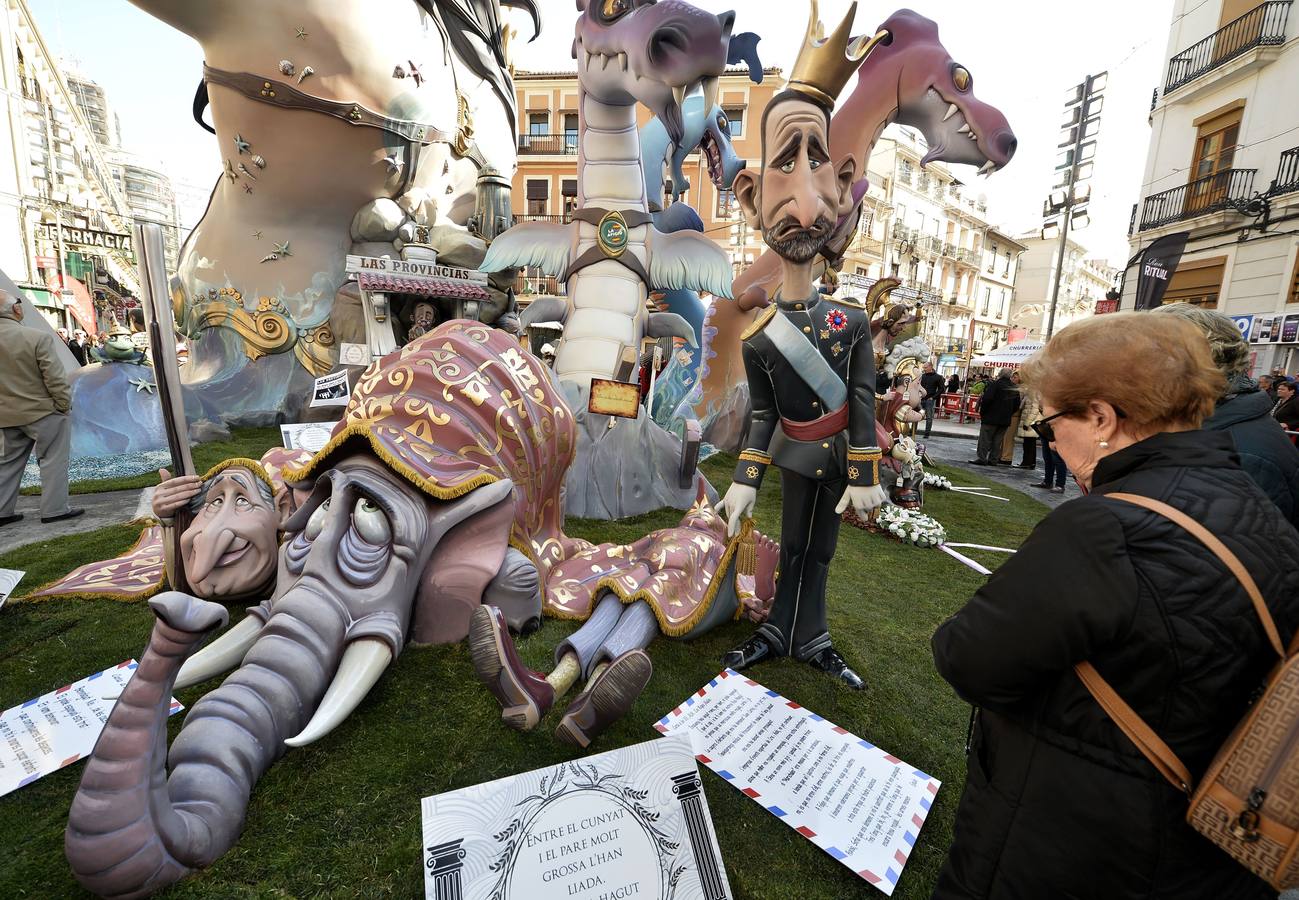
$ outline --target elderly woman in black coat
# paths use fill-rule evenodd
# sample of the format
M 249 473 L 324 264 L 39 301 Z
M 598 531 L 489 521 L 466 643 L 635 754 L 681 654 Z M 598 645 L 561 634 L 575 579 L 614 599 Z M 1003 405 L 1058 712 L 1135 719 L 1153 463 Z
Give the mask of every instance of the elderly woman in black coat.
M 1299 622 L 1299 535 L 1243 470 L 1228 434 L 1197 430 L 1220 393 L 1220 379 L 1201 334 L 1178 317 L 1134 313 L 1109 315 L 1072 324 L 1023 368 L 1024 380 L 1042 401 L 1036 430 L 1063 458 L 1087 495 L 1056 508 L 961 610 L 938 629 L 932 642 L 937 669 L 962 698 L 976 706 L 966 784 L 957 814 L 954 843 L 938 881 L 934 898 L 1084 898 L 1088 900 L 1276 898 L 1275 892 L 1186 825 L 1187 797 L 1168 783 L 1107 716 L 1074 673 L 1073 665 L 1087 660 L 1199 778 L 1240 717 L 1275 658 L 1243 588 L 1198 540 L 1164 517 L 1105 495 L 1123 491 L 1162 500 L 1205 525 L 1237 555 L 1256 579 L 1286 643 Z M 1144 371 L 1143 379 L 1113 378 L 1114 371 Z

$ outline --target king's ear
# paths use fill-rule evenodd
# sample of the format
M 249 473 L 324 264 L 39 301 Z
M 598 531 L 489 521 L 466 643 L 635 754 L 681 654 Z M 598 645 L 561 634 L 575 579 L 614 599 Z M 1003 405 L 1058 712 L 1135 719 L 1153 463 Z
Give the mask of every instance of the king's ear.
M 837 214 L 840 218 L 850 212 L 855 204 L 852 188 L 856 179 L 857 169 L 857 162 L 853 156 L 849 155 L 838 163 L 835 172 L 837 197 L 838 203 Z
M 739 171 L 733 179 L 732 190 L 748 225 L 754 228 L 761 228 L 759 208 L 760 181 L 754 171 L 746 168 Z

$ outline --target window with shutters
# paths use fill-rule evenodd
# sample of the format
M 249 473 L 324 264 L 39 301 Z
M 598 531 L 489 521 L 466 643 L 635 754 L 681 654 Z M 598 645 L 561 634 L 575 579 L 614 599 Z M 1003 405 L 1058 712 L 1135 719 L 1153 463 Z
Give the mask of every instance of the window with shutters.
M 563 117 L 564 149 L 566 154 L 576 154 L 578 149 L 579 125 L 579 116 L 575 113 L 566 113 Z
M 1162 301 L 1164 305 L 1181 302 L 1188 303 L 1210 309 L 1217 308 L 1225 268 L 1226 256 L 1194 260 L 1182 260 L 1170 279 Z
M 527 202 L 528 206 L 527 213 L 531 215 L 545 215 L 548 200 L 549 184 L 548 180 L 542 179 L 528 179 L 526 184 Z
M 729 133 L 733 139 L 738 139 L 743 136 L 743 132 L 745 109 L 733 107 L 722 110 L 727 120 Z
M 1186 201 L 1188 212 L 1223 201 L 1230 186 L 1231 170 L 1238 142 L 1244 107 L 1243 101 L 1237 101 L 1194 121 L 1197 128 Z

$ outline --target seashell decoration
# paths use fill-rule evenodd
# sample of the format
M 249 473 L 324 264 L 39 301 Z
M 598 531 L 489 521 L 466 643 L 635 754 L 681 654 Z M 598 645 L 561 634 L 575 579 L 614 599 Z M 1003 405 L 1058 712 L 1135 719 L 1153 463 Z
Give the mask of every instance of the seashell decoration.
M 315 74 L 314 68 L 308 65 L 303 68 L 297 79 L 297 83 L 300 84 L 307 78 Z
M 279 68 L 282 73 L 287 76 L 291 76 L 295 74 L 296 68 L 290 60 L 285 59 L 280 61 Z
M 260 169 L 266 169 L 266 160 L 260 155 L 252 155 L 252 163 Z

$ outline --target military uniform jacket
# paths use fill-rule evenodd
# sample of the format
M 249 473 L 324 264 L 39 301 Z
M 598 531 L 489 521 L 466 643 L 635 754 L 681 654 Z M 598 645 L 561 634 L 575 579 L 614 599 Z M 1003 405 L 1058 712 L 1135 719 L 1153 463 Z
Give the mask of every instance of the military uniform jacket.
M 742 337 L 742 355 L 749 384 L 752 407 L 748 446 L 740 455 L 733 481 L 758 488 L 769 463 L 809 478 L 827 481 L 846 478 L 850 486 L 878 485 L 881 450 L 876 444 L 874 352 L 865 308 L 814 294 L 811 299 L 800 301 L 777 300 Z M 846 427 L 810 440 L 796 440 L 782 426 L 782 419 L 795 426 L 843 414 L 843 410 L 827 409 L 822 395 L 834 392 L 831 376 L 846 390 Z M 774 321 L 781 316 L 808 344 L 799 346 L 788 328 Z M 822 380 L 820 391 L 812 386 Z

